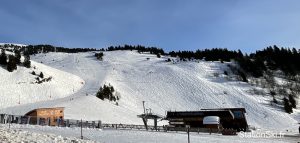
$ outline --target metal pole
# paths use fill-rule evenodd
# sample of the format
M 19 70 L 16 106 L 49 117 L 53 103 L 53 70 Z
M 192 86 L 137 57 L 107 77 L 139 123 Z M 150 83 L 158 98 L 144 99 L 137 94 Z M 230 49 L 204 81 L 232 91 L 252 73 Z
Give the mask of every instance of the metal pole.
M 190 143 L 190 132 L 189 134 L 190 130 L 189 131 L 190 127 L 187 128 L 188 138 L 188 143 Z
M 81 121 L 81 139 L 83 139 L 82 130 L 82 118 Z
M 145 108 L 145 104 L 144 106 L 145 101 L 142 101 L 143 104 L 144 114 L 146 113 Z
M 10 129 L 11 117 L 9 115 L 8 117 L 9 129 Z

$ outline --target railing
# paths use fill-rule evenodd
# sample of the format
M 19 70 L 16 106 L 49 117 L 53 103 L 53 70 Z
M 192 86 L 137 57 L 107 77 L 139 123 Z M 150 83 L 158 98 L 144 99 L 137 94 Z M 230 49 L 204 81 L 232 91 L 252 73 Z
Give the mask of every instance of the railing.
M 132 129 L 139 130 L 146 130 L 146 127 L 143 125 L 126 124 L 102 124 L 101 128 L 102 127 L 104 129 L 127 129 L 134 130 Z M 148 126 L 148 130 L 155 131 L 165 131 L 166 127 L 167 126 L 157 126 L 156 128 L 153 126 Z
M 42 118 L 34 116 L 24 116 L 16 115 L 0 114 L 0 123 L 5 124 L 9 123 L 22 124 L 28 124 L 35 125 L 48 126 L 53 125 L 51 126 L 69 127 L 81 127 L 81 123 L 83 128 L 101 128 L 101 121 L 85 121 L 68 119 L 62 120 L 63 119 L 58 119 L 53 123 L 51 125 L 50 118 Z
M 69 119 L 66 119 L 59 122 L 58 122 L 53 126 L 66 127 L 75 127 L 92 128 L 110 129 L 137 130 L 147 130 L 145 126 L 144 125 L 126 124 L 110 124 L 102 123 L 101 120 L 97 121 L 85 121 Z M 22 116 L 16 115 L 0 114 L 0 123 L 3 124 L 8 124 L 12 123 L 19 124 L 29 124 L 33 125 L 50 126 L 50 119 L 40 118 L 39 118 L 35 116 Z M 150 125 L 149 127 L 148 125 L 148 131 L 161 131 L 159 132 L 175 131 L 186 132 L 188 128 L 182 127 L 161 126 L 159 126 L 155 127 Z M 220 130 L 216 129 L 202 128 L 190 128 L 189 131 L 192 132 L 207 132 L 220 133 Z

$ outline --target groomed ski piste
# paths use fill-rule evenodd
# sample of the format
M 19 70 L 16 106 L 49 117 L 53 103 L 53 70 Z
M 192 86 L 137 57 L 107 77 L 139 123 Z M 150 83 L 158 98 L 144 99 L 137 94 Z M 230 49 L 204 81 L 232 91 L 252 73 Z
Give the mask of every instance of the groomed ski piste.
M 0 92 L 5 94 L 1 95 L 1 108 L 0 112 L 10 114 L 19 115 L 23 115 L 32 109 L 46 107 L 65 107 L 65 119 L 101 120 L 103 123 L 142 124 L 141 119 L 137 118 L 137 115 L 143 113 L 142 101 L 145 101 L 147 108 L 151 108 L 152 112 L 164 116 L 166 111 L 181 111 L 198 110 L 202 108 L 243 107 L 247 109 L 246 117 L 249 125 L 259 131 L 281 131 L 293 135 L 297 134 L 297 130 L 299 119 L 299 110 L 294 110 L 294 114 L 287 114 L 282 109 L 270 104 L 271 96 L 255 95 L 250 92 L 254 87 L 246 83 L 236 81 L 228 80 L 223 73 L 227 68 L 227 63 L 200 61 L 184 62 L 166 62 L 167 57 L 157 58 L 156 55 L 146 54 L 148 53 L 140 54 L 136 51 L 112 51 L 104 53 L 103 61 L 97 60 L 94 56 L 94 52 L 80 53 L 52 53 L 32 55 L 32 68 L 28 69 L 20 67 L 15 71 L 11 73 L 7 72 L 5 68 L 0 68 L 1 80 Z M 180 142 L 186 141 L 186 133 L 169 133 L 137 131 L 115 130 L 99 130 L 95 131 L 86 129 L 87 131 L 86 135 L 88 139 L 100 142 Z M 232 137 L 217 135 L 208 135 L 202 134 L 192 134 L 191 139 L 194 142 L 200 142 L 205 140 L 208 142 L 252 142 L 257 141 L 272 142 L 276 141 L 281 142 L 287 142 L 292 140 L 283 140 L 275 138 L 265 139 L 249 139 L 239 138 L 238 136 Z M 11 125 L 16 129 L 39 133 L 54 134 L 69 137 L 79 137 L 78 133 L 80 133 L 78 129 Z M 103 101 L 94 96 L 102 84 L 110 84 L 120 93 L 121 97 L 117 105 L 107 100 Z M 41 71 L 47 76 L 53 76 L 52 81 L 40 84 L 30 84 L 34 77 L 29 73 L 34 70 Z M 159 122 L 160 126 L 167 122 Z M 214 76 L 216 72 L 221 76 Z

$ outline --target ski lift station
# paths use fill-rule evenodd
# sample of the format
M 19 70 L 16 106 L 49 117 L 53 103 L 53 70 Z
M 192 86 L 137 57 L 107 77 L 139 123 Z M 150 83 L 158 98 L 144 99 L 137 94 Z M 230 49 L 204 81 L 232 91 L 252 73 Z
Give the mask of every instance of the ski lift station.
M 221 128 L 228 129 L 234 129 L 238 131 L 245 131 L 249 128 L 248 127 L 247 121 L 245 115 L 246 111 L 245 108 L 218 108 L 214 109 L 202 109 L 198 111 L 168 111 L 165 119 L 169 121 L 169 125 L 173 127 L 183 127 L 188 126 L 191 128 L 215 128 L 217 129 L 221 127 Z

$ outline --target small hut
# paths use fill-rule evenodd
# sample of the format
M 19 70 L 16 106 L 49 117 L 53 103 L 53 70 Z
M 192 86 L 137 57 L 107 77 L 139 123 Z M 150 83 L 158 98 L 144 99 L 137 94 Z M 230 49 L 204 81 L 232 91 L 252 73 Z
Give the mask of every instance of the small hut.
M 41 108 L 35 109 L 25 114 L 25 116 L 29 116 L 30 118 L 30 123 L 33 124 L 43 124 L 52 126 L 61 125 L 63 124 L 64 114 L 64 107 L 56 107 L 54 108 Z

